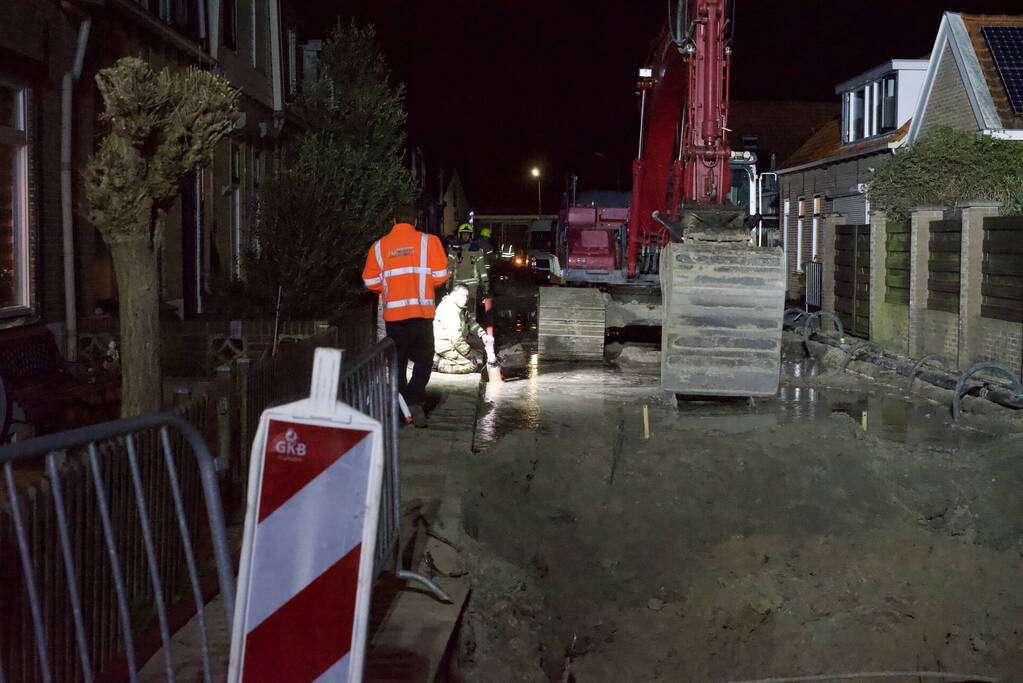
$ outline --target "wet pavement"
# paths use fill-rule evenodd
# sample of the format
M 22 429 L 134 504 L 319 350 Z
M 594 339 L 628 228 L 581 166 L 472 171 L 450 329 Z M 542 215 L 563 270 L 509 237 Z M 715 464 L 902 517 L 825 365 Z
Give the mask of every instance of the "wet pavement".
M 784 377 L 777 396 L 752 402 L 745 399 L 703 400 L 680 400 L 677 412 L 662 405 L 657 367 L 621 369 L 610 363 L 541 362 L 535 353 L 528 354 L 525 367 L 506 368 L 506 382 L 484 385 L 483 400 L 473 450 L 484 451 L 512 431 L 523 430 L 544 433 L 564 429 L 612 429 L 623 419 L 632 424 L 641 419 L 642 405 L 647 405 L 652 427 L 665 431 L 705 430 L 730 434 L 753 432 L 795 422 L 829 419 L 833 413 L 843 413 L 857 421 L 867 433 L 897 443 L 929 444 L 953 450 L 980 445 L 1001 435 L 970 427 L 953 427 L 948 408 L 923 399 L 909 399 L 864 380 L 859 390 L 807 386 L 801 381 L 817 374 L 813 364 L 799 359 L 786 361 L 783 368 Z

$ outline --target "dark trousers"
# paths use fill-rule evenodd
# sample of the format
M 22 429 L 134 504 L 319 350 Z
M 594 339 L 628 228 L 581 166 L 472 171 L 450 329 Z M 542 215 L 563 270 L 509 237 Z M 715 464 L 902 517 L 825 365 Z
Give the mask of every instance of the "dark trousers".
M 433 319 L 413 318 L 399 321 L 386 322 L 386 335 L 394 341 L 397 353 L 399 390 L 409 405 L 422 405 L 426 387 L 431 375 L 434 350 Z M 407 364 L 411 360 L 414 365 L 411 379 L 407 380 Z

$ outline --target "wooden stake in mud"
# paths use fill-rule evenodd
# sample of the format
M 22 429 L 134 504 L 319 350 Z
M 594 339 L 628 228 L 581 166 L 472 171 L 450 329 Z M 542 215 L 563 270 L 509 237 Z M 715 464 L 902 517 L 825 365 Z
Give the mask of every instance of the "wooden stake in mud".
M 643 404 L 643 417 L 644 435 L 644 439 L 650 439 L 649 407 L 648 404 Z

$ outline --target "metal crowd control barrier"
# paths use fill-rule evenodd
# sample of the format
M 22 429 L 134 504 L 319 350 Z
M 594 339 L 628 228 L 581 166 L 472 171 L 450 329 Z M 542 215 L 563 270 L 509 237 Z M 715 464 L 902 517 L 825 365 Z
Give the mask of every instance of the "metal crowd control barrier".
M 0 448 L 0 460 L 5 480 L 9 523 L 0 514 L 0 566 L 6 575 L 0 589 L 3 605 L 0 627 L 0 681 L 92 680 L 99 670 L 122 658 L 132 681 L 143 663 L 136 648 L 136 635 L 153 627 L 154 616 L 162 639 L 167 680 L 174 680 L 168 612 L 178 595 L 190 596 L 197 609 L 204 680 L 212 680 L 201 576 L 207 567 L 200 527 L 208 525 L 213 559 L 229 625 L 234 613 L 235 586 L 214 462 L 198 430 L 179 415 L 166 413 L 125 419 L 31 439 Z
M 818 261 L 811 261 L 805 263 L 803 267 L 805 276 L 805 308 L 807 312 L 814 312 L 822 309 L 823 299 L 823 264 Z
M 385 338 L 352 360 L 343 363 L 337 399 L 381 422 L 384 436 L 384 468 L 375 562 L 377 574 L 389 568 L 398 578 L 416 581 L 428 588 L 440 601 L 451 602 L 447 594 L 428 578 L 402 568 L 399 548 L 401 511 L 398 424 L 398 374 L 396 349 L 392 340 Z

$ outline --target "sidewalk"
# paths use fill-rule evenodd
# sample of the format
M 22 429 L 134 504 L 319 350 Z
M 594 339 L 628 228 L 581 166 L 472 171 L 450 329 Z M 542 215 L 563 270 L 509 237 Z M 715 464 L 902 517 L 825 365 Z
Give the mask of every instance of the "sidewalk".
M 469 581 L 457 552 L 437 538 L 457 536 L 445 530 L 460 521 L 457 467 L 453 466 L 471 450 L 478 402 L 479 375 L 445 375 L 434 373 L 428 391 L 429 429 L 405 428 L 401 429 L 402 534 L 401 545 L 412 558 L 405 564 L 434 580 L 453 599 L 451 604 L 443 604 L 415 584 L 385 580 L 378 583 L 375 589 L 365 681 L 432 681 L 437 675 L 468 594 Z
M 401 547 L 412 553 L 412 562 L 405 565 L 430 577 L 451 596 L 453 603 L 445 606 L 417 585 L 386 579 L 377 582 L 373 599 L 365 681 L 430 681 L 436 676 L 468 592 L 468 576 L 433 575 L 432 567 L 457 575 L 458 555 L 446 545 L 425 533 L 427 527 L 440 536 L 452 524 L 460 524 L 457 468 L 450 467 L 471 450 L 478 400 L 479 375 L 433 375 L 428 391 L 429 429 L 401 428 L 400 447 L 402 498 Z M 201 681 L 202 673 L 198 619 L 194 618 L 171 638 L 175 679 L 182 681 Z M 219 595 L 205 606 L 206 627 L 210 634 L 211 666 L 214 681 L 225 681 L 230 647 L 222 600 Z M 162 681 L 167 679 L 162 648 L 149 660 L 138 676 L 140 681 Z

